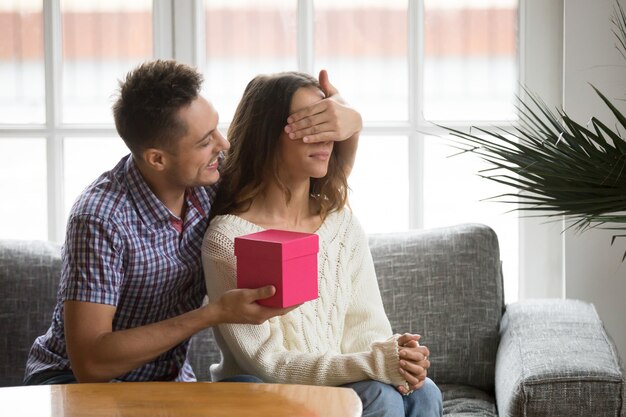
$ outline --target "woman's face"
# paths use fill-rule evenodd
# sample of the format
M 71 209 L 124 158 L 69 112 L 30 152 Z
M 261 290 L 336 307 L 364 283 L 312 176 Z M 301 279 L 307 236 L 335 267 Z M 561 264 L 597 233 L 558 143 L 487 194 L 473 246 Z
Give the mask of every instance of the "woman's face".
M 305 143 L 301 140 L 290 139 L 287 134 L 283 131 L 280 138 L 279 148 L 280 168 L 280 174 L 283 179 L 300 179 L 319 178 L 324 177 L 327 173 L 329 163 L 333 148 L 333 142 Z M 292 98 L 290 113 L 293 113 L 322 100 L 324 97 L 323 93 L 316 87 L 311 86 L 309 87 L 302 87 L 298 89 Z

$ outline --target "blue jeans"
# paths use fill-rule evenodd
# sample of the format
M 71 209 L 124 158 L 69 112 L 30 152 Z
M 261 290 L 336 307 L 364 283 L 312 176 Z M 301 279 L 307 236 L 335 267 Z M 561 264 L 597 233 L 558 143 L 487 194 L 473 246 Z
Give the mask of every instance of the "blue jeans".
M 427 378 L 421 389 L 417 390 L 406 396 L 399 393 L 393 386 L 376 381 L 368 380 L 344 385 L 342 386 L 354 389 L 360 398 L 363 404 L 363 417 L 439 417 L 443 416 L 442 396 L 440 391 L 433 381 Z
M 257 383 L 263 383 L 263 381 L 255 376 L 251 375 L 241 374 L 243 375 L 237 375 L 220 380 L 217 382 L 236 382 Z

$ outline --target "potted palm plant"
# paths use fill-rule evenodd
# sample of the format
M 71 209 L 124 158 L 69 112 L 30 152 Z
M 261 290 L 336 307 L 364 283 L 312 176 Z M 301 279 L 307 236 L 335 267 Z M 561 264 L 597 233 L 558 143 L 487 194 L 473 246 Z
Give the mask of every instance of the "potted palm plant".
M 469 133 L 443 126 L 455 139 L 454 144 L 464 152 L 472 152 L 488 162 L 492 167 L 481 173 L 482 177 L 512 187 L 514 192 L 494 197 L 502 201 L 519 203 L 518 210 L 559 219 L 563 216 L 570 221 L 570 226 L 582 231 L 596 227 L 610 228 L 618 230 L 626 230 L 626 143 L 619 129 L 626 131 L 626 117 L 601 91 L 591 86 L 618 121 L 616 126 L 609 126 L 594 117 L 586 123 L 575 122 L 565 111 L 550 109 L 541 98 L 524 88 L 527 100 L 518 99 L 519 122 L 510 129 L 502 130 L 472 128 Z M 619 51 L 626 60 L 626 14 L 622 6 L 616 2 L 612 21 Z

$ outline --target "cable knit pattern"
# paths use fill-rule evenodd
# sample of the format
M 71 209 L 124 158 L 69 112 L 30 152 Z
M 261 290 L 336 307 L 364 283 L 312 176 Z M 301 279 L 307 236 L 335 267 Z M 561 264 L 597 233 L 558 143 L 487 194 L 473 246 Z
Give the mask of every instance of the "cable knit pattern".
M 393 335 L 389 321 L 385 313 L 366 236 L 358 221 L 349 210 L 343 210 L 329 215 L 317 232 L 320 244 L 318 259 L 319 298 L 306 303 L 284 316 L 273 318 L 261 325 L 244 325 L 224 324 L 214 329 L 216 339 L 222 352 L 222 362 L 211 366 L 212 379 L 217 380 L 237 374 L 253 374 L 268 382 L 334 386 L 371 378 L 394 386 L 406 384 L 399 372 L 397 335 Z M 202 256 L 209 299 L 214 300 L 227 291 L 236 287 L 236 259 L 234 255 L 234 237 L 264 230 L 258 226 L 234 215 L 225 215 L 214 218 L 203 240 Z

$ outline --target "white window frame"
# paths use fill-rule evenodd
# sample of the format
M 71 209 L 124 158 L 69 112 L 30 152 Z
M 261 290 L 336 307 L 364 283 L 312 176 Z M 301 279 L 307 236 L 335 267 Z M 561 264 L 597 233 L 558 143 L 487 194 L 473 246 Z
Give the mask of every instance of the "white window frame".
M 63 124 L 61 100 L 62 84 L 61 18 L 60 0 L 43 0 L 46 122 L 41 125 L 0 125 L 0 137 L 16 138 L 41 137 L 46 139 L 48 222 L 48 240 L 61 242 L 64 238 L 65 211 L 63 183 L 64 158 L 63 142 L 65 138 L 80 137 L 116 137 L 117 133 L 112 125 Z M 519 0 L 519 66 L 520 82 L 540 94 L 551 106 L 560 107 L 562 103 L 563 0 Z M 423 106 L 422 84 L 423 78 L 422 42 L 418 41 L 423 25 L 423 0 L 408 0 L 408 20 L 409 120 L 405 122 L 379 123 L 366 123 L 362 135 L 383 135 L 408 137 L 409 179 L 409 228 L 422 228 L 424 224 L 424 212 L 422 203 L 424 195 L 424 174 L 423 170 L 424 136 L 441 134 L 418 110 Z M 563 281 L 562 250 L 563 245 L 559 227 L 544 225 L 542 221 L 520 218 L 519 231 L 520 299 L 535 296 L 562 296 Z M 154 57 L 165 59 L 171 58 L 196 66 L 204 64 L 204 2 L 200 0 L 153 0 L 153 29 Z M 301 70 L 312 74 L 314 66 L 314 0 L 297 0 L 298 38 L 298 65 Z M 446 121 L 446 125 L 469 129 L 471 123 Z M 486 127 L 509 126 L 509 122 L 486 122 L 480 124 Z M 546 281 L 545 276 L 556 277 Z
M 520 11 L 520 81 L 541 97 L 551 108 L 563 108 L 563 62 L 564 0 L 522 0 Z M 562 221 L 547 223 L 545 218 L 532 218 L 520 215 L 519 228 L 519 299 L 554 297 L 565 298 L 564 238 Z
M 21 125 L 0 124 L 0 138 L 44 138 L 46 143 L 47 185 L 47 222 L 48 226 L 47 237 L 50 241 L 62 242 L 65 236 L 64 167 L 64 140 L 77 137 L 88 138 L 117 137 L 117 132 L 112 124 L 78 124 L 64 123 L 62 115 L 62 37 L 60 0 L 42 0 L 43 7 L 45 93 L 45 124 Z M 173 12 L 174 0 L 153 0 L 153 56 L 161 58 L 174 58 Z M 177 9 L 187 0 L 176 1 Z

